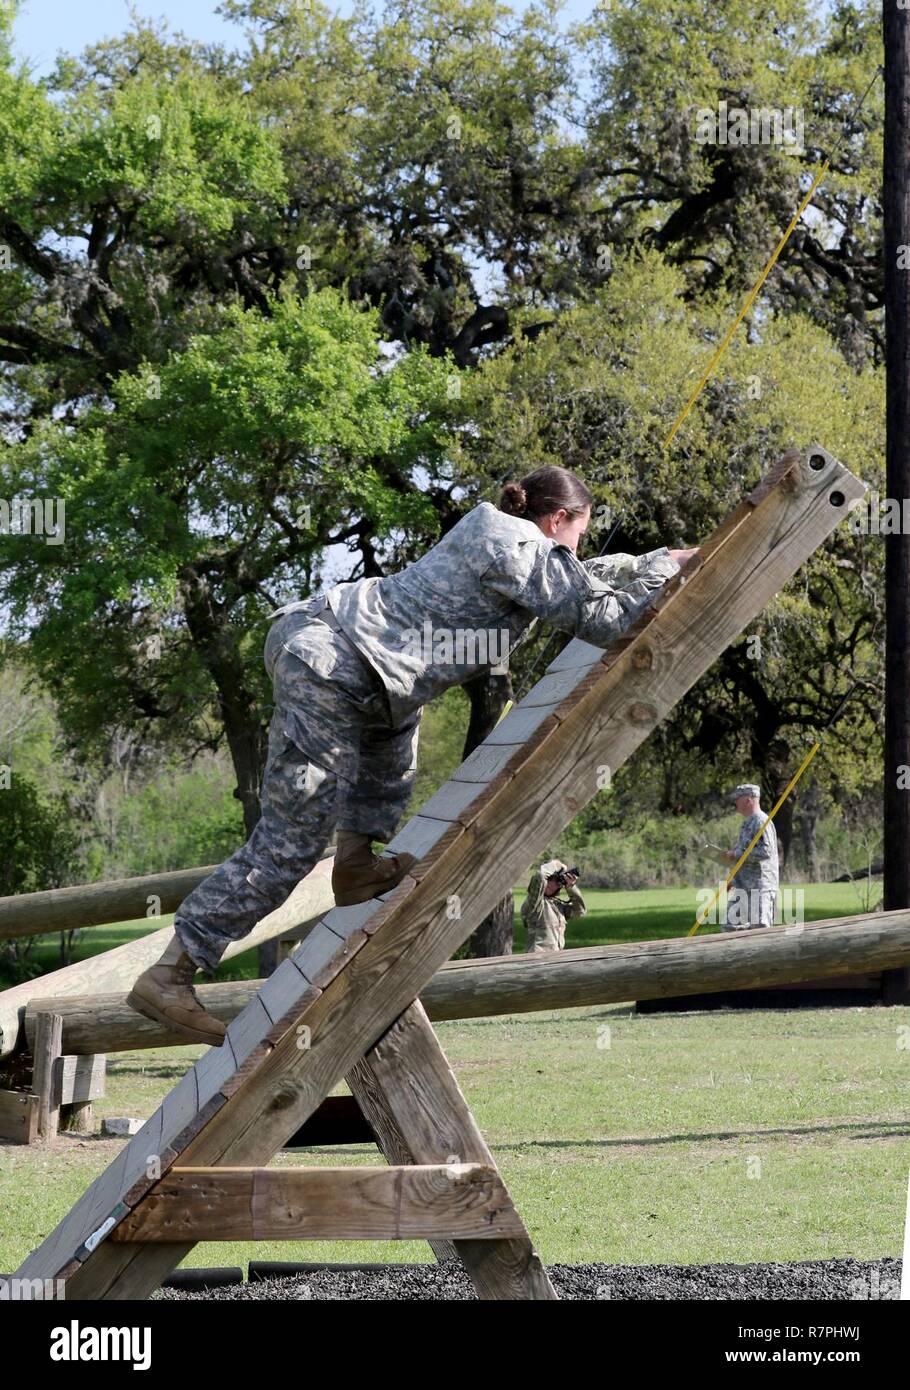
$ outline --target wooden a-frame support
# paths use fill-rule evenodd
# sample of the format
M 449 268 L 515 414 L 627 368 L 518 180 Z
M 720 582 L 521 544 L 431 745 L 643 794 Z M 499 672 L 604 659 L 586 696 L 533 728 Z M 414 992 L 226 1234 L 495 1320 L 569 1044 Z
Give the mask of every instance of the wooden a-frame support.
M 354 908 L 333 908 L 230 1025 L 225 1044 L 204 1054 L 105 1172 L 16 1273 L 22 1279 L 64 1280 L 67 1299 L 128 1299 L 148 1296 L 200 1239 L 238 1228 L 245 1232 L 366 1231 L 381 1235 L 426 1233 L 439 1257 L 458 1254 L 483 1298 L 551 1298 L 556 1297 L 417 997 L 428 981 L 532 862 L 588 802 L 676 703 L 816 549 L 865 492 L 865 486 L 820 446 L 787 453 L 607 652 L 576 639 L 551 663 L 543 677 L 389 845 L 417 856 L 409 876 L 389 894 Z M 393 1174 L 354 1170 L 311 1173 L 263 1168 L 345 1076 L 375 1131 Z M 329 1213 L 317 1220 L 312 1208 L 316 1192 Z

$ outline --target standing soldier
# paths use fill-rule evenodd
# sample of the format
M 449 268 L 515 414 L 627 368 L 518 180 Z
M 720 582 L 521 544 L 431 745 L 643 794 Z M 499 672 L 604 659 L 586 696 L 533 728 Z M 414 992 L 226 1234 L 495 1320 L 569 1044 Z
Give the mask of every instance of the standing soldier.
M 716 857 L 727 864 L 737 863 L 760 830 L 761 834 L 743 864 L 733 878 L 727 906 L 726 922 L 722 929 L 728 931 L 773 925 L 779 886 L 779 866 L 776 830 L 772 820 L 760 809 L 760 787 L 756 784 L 739 784 L 730 794 L 737 811 L 745 818 L 734 850 L 720 850 Z
M 225 1026 L 205 1012 L 191 985 L 197 968 L 213 973 L 228 942 L 245 937 L 259 920 L 282 903 L 314 865 L 338 827 L 332 886 L 338 906 L 363 902 L 396 886 L 414 861 L 412 855 L 375 855 L 372 842 L 391 839 L 406 807 L 415 773 L 418 726 L 425 702 L 503 661 L 536 617 L 602 648 L 624 632 L 694 551 L 659 548 L 624 566 L 621 585 L 610 581 L 610 559 L 580 562 L 575 549 L 589 522 L 593 495 L 581 479 L 564 468 L 547 466 L 505 486 L 498 506 L 482 500 L 421 557 L 399 573 L 336 584 L 324 594 L 278 609 L 265 646 L 265 664 L 274 686 L 274 704 L 261 797 L 262 815 L 247 843 L 191 893 L 174 914 L 175 937 L 160 960 L 137 979 L 127 1001 L 139 1012 L 197 1042 L 222 1043 Z M 470 638 L 468 649 L 451 648 L 452 633 Z M 432 641 L 414 643 L 414 633 L 428 632 Z
M 531 877 L 526 897 L 520 909 L 527 931 L 526 952 L 533 953 L 565 949 L 566 920 L 586 915 L 586 906 L 582 894 L 576 886 L 578 874 L 558 859 L 553 859 L 539 867 Z M 563 886 L 567 889 L 568 901 L 561 900 L 557 896 Z

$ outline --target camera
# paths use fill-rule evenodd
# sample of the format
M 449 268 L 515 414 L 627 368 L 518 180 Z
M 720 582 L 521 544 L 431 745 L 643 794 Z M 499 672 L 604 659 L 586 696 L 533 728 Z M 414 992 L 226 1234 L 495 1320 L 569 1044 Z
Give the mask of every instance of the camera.
M 580 870 L 577 866 L 571 868 L 558 870 L 549 877 L 558 882 L 562 887 L 566 886 L 568 876 L 572 876 L 577 879 L 580 878 Z

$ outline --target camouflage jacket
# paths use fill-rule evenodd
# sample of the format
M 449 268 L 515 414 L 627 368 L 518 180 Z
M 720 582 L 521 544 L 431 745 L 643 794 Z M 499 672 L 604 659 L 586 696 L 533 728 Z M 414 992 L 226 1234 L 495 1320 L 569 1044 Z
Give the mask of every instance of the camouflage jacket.
M 566 920 L 585 915 L 587 909 L 583 896 L 576 884 L 566 888 L 569 901 L 564 901 L 555 896 L 547 897 L 544 891 L 548 877 L 557 870 L 568 866 L 558 859 L 547 862 L 538 868 L 532 876 L 528 886 L 527 896 L 522 903 L 520 912 L 527 929 L 527 951 L 564 949 Z
M 732 882 L 734 887 L 747 890 L 758 889 L 777 890 L 779 885 L 779 871 L 777 838 L 774 823 L 763 812 L 759 811 L 744 819 L 734 851 L 737 859 L 743 854 L 762 824 L 765 828 L 744 864 L 735 875 Z
M 603 648 L 634 621 L 656 590 L 680 570 L 664 546 L 639 557 L 617 555 L 581 562 L 570 548 L 547 539 L 534 522 L 502 512 L 490 502 L 480 502 L 419 559 L 395 575 L 338 583 L 325 593 L 340 628 L 380 676 L 395 724 L 450 686 L 463 684 L 482 669 L 506 670 L 510 652 L 536 618 Z M 281 615 L 298 609 L 306 622 L 312 599 L 277 610 Z

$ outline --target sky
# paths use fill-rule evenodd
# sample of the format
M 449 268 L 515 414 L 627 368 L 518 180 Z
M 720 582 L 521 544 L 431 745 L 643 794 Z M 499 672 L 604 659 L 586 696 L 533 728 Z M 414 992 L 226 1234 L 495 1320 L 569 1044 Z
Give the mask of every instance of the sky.
M 14 28 L 15 38 L 14 50 L 18 56 L 27 60 L 38 77 L 52 72 L 58 52 L 78 54 L 87 44 L 118 35 L 130 26 L 128 0 L 92 0 L 87 4 L 77 4 L 70 0 L 24 0 Z M 165 18 L 173 31 L 182 31 L 193 39 L 242 46 L 243 27 L 228 22 L 215 11 L 217 0 L 133 0 L 132 7 L 144 18 Z M 595 7 L 595 0 L 565 0 L 563 23 L 567 24 L 587 18 Z M 325 1 L 334 13 L 349 14 L 352 8 L 348 0 Z M 524 0 L 511 0 L 516 11 L 524 8 Z

